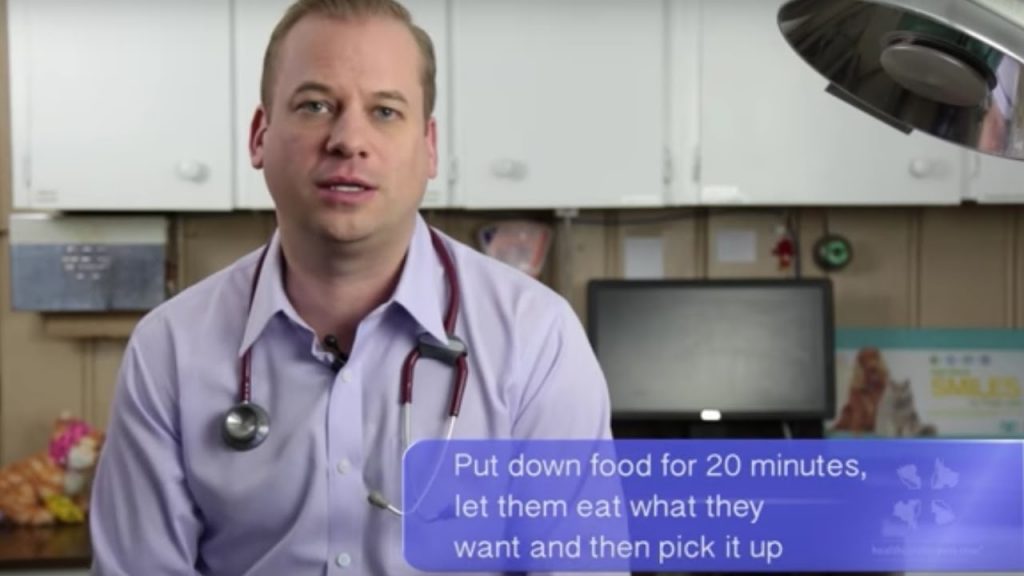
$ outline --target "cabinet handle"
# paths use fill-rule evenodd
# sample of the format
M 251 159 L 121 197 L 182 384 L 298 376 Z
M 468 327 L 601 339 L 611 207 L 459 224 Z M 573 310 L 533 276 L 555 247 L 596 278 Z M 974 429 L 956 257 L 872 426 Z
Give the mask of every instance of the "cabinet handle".
M 909 173 L 915 178 L 921 179 L 932 175 L 934 168 L 932 161 L 925 159 L 918 158 L 912 160 L 909 165 Z
M 527 173 L 527 167 L 525 163 L 521 161 L 510 159 L 498 159 L 493 162 L 491 166 L 491 171 L 494 176 L 501 178 L 513 180 L 520 180 L 524 179 Z
M 179 162 L 176 167 L 176 173 L 180 179 L 198 183 L 204 181 L 208 175 L 208 169 L 203 163 L 193 160 Z

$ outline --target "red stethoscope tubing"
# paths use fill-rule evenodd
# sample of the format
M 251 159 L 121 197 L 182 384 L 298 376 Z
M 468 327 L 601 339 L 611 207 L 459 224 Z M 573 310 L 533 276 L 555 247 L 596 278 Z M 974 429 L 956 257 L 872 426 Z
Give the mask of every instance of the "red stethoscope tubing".
M 450 335 L 454 334 L 454 328 L 460 304 L 458 285 L 455 281 L 456 273 L 454 264 L 440 237 L 431 229 L 431 237 L 433 245 L 441 261 L 448 284 L 448 302 L 444 322 L 445 333 Z M 448 417 L 458 417 L 468 374 L 466 355 L 462 354 L 457 359 L 455 381 L 450 399 Z M 421 355 L 420 349 L 416 346 L 407 356 L 402 368 L 400 401 L 401 405 L 412 404 L 412 397 L 415 365 Z

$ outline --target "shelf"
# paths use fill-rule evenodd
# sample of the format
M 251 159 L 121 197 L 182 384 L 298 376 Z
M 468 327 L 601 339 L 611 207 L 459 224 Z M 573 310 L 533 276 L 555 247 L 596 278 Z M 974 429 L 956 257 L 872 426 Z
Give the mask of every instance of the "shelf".
M 88 568 L 91 562 L 91 543 L 87 524 L 77 524 L 35 528 L 3 526 L 0 530 L 0 573 L 9 571 L 22 570 L 69 568 Z
M 142 317 L 144 313 L 113 313 L 97 314 L 43 313 L 44 331 L 47 336 L 59 338 L 84 339 L 104 338 L 109 339 L 128 339 L 138 322 Z

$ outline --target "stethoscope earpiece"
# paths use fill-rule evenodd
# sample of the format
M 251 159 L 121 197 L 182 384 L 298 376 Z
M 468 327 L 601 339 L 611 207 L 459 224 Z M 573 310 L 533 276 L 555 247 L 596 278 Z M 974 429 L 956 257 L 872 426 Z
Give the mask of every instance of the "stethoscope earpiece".
M 223 422 L 222 433 L 225 442 L 233 449 L 242 451 L 252 449 L 260 445 L 269 434 L 270 425 L 268 412 L 258 405 L 250 402 L 243 402 L 232 407 L 226 414 Z

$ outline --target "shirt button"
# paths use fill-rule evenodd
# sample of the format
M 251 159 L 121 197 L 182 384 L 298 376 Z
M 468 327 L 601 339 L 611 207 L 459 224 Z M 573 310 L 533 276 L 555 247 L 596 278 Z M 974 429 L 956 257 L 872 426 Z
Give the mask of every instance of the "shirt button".
M 341 372 L 341 378 L 343 382 L 347 383 L 351 382 L 352 378 L 351 370 L 347 369 L 343 369 Z
M 337 469 L 338 473 L 343 475 L 348 473 L 351 468 L 351 462 L 347 459 L 341 459 L 337 465 Z
M 340 553 L 336 558 L 336 563 L 339 567 L 344 568 L 348 568 L 351 564 L 351 557 L 346 553 Z

